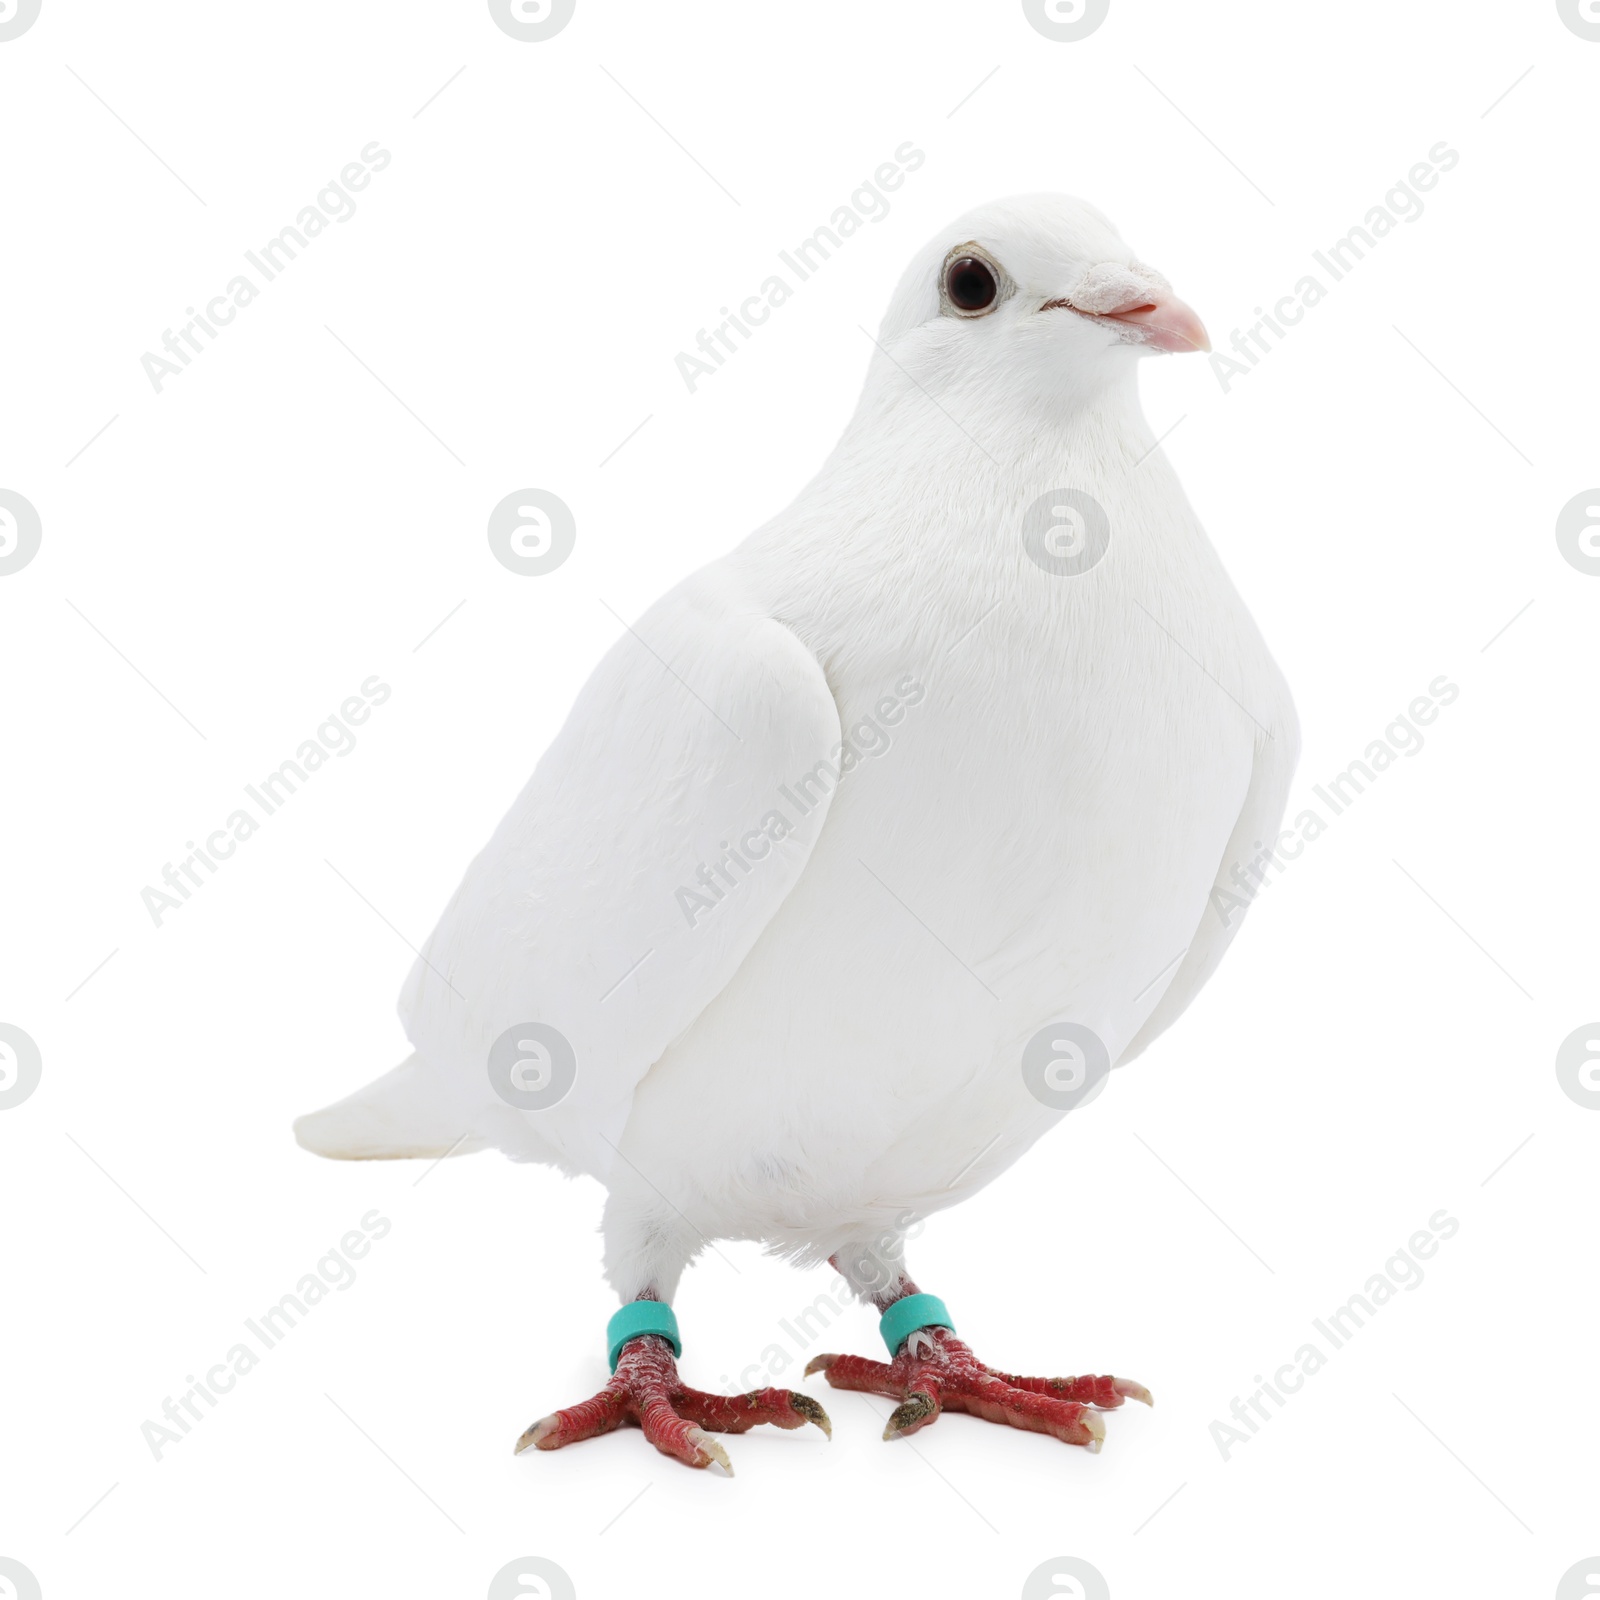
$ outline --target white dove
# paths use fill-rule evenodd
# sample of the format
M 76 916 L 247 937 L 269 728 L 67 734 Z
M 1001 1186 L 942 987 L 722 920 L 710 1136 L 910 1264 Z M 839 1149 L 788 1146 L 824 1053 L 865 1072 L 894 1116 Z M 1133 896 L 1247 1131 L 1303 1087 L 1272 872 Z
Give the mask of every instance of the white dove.
M 608 651 L 510 811 L 470 867 L 410 975 L 400 1009 L 414 1053 L 382 1078 L 294 1126 L 304 1148 L 335 1158 L 436 1157 L 491 1147 L 603 1182 L 606 1275 L 624 1303 L 607 1330 L 613 1377 L 596 1398 L 541 1419 L 517 1443 L 548 1450 L 636 1421 L 655 1447 L 696 1467 L 729 1460 L 711 1433 L 829 1421 L 814 1399 L 779 1388 L 719 1397 L 683 1385 L 672 1299 L 686 1265 L 712 1240 L 753 1239 L 804 1264 L 827 1258 L 880 1313 L 889 1361 L 819 1356 L 832 1384 L 899 1400 L 884 1437 L 904 1436 L 956 1409 L 1098 1449 L 1103 1409 L 1149 1393 L 1122 1378 L 1015 1378 L 976 1360 L 942 1304 L 907 1277 L 901 1244 L 909 1223 L 978 1191 L 1178 1018 L 1219 963 L 1274 849 L 1299 740 L 1289 691 L 1141 414 L 1135 360 L 1146 352 L 1210 348 L 1199 321 L 1092 206 L 1067 196 L 1026 196 L 973 209 L 917 252 L 889 304 L 857 409 L 825 465 L 784 512 L 660 599 Z

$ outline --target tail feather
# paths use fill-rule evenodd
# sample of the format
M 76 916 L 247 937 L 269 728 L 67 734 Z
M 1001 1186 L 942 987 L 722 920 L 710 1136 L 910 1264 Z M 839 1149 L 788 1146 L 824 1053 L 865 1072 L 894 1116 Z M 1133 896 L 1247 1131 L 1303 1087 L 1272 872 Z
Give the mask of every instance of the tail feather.
M 344 1099 L 295 1120 L 293 1127 L 297 1142 L 308 1151 L 332 1159 L 356 1160 L 367 1159 L 436 1158 L 483 1149 L 488 1142 L 473 1134 L 446 1081 L 415 1053 L 396 1067 Z

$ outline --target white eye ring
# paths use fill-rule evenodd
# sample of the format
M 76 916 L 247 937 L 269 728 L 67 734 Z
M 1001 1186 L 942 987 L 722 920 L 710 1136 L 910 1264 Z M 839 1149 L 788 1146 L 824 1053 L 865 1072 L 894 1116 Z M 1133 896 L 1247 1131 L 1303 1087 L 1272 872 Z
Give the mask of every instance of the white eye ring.
M 940 312 L 944 315 L 965 320 L 972 320 L 988 315 L 1015 292 L 1015 286 L 1004 269 L 986 249 L 973 240 L 951 247 L 941 265 L 939 276 Z M 987 300 L 977 300 L 985 275 L 992 285 L 993 292 Z

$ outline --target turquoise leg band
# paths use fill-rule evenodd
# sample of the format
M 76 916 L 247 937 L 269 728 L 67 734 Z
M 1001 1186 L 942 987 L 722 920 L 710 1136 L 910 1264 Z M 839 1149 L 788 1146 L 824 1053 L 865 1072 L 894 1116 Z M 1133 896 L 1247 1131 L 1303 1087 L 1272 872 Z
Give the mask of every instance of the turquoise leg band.
M 621 1307 L 609 1320 L 607 1326 L 607 1341 L 610 1370 L 615 1372 L 622 1348 L 629 1341 L 642 1335 L 658 1335 L 669 1342 L 675 1356 L 682 1354 L 677 1321 L 671 1307 L 662 1301 L 636 1300 Z
M 910 1335 L 921 1328 L 939 1326 L 955 1331 L 954 1325 L 942 1300 L 930 1294 L 917 1293 L 895 1301 L 883 1314 L 880 1321 L 880 1331 L 892 1359 Z

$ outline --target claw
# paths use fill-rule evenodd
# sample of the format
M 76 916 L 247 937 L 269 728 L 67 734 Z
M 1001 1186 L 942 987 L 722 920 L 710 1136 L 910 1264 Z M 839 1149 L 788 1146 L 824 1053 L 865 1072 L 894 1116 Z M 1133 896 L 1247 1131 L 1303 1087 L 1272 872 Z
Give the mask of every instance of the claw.
M 796 1393 L 791 1395 L 790 1404 L 793 1410 L 810 1422 L 819 1427 L 830 1441 L 832 1436 L 831 1421 L 822 1406 L 816 1401 L 807 1395 Z
M 708 1458 L 698 1465 L 709 1466 L 713 1461 L 720 1465 L 728 1476 L 734 1476 L 734 1470 L 724 1447 L 713 1436 L 698 1428 L 691 1428 L 687 1435 L 688 1442 Z
M 559 1426 L 559 1415 L 551 1414 L 529 1426 L 519 1438 L 514 1448 L 514 1454 L 519 1455 L 529 1448 L 538 1448 L 543 1440 L 556 1432 Z
M 1040 1432 L 1097 1454 L 1107 1434 L 1097 1410 L 1118 1408 L 1129 1398 L 1152 1404 L 1149 1391 L 1137 1383 L 1103 1374 L 1048 1378 L 1012 1375 L 978 1362 L 970 1349 L 946 1329 L 919 1330 L 887 1365 L 854 1356 L 818 1356 L 809 1370 L 824 1370 L 832 1387 L 887 1396 L 898 1403 L 882 1436 L 887 1440 L 903 1437 L 935 1421 L 943 1411 L 957 1411 L 1024 1430 Z M 933 1346 L 933 1355 L 919 1354 L 923 1339 Z
M 826 1371 L 839 1357 L 835 1354 L 818 1354 L 810 1360 L 804 1370 L 804 1375 L 809 1376 L 819 1371 Z
M 891 1415 L 882 1437 L 887 1441 L 915 1431 L 939 1413 L 940 1404 L 931 1394 L 915 1390 Z
M 731 1477 L 734 1469 L 725 1449 L 712 1434 L 742 1433 L 757 1425 L 770 1424 L 793 1431 L 813 1422 L 831 1439 L 831 1424 L 822 1407 L 812 1398 L 785 1389 L 765 1388 L 734 1396 L 706 1393 L 681 1383 L 669 1346 L 654 1335 L 642 1335 L 624 1344 L 612 1379 L 599 1394 L 577 1406 L 556 1412 L 531 1425 L 517 1442 L 517 1454 L 534 1447 L 548 1452 L 617 1429 L 630 1421 L 640 1426 L 650 1446 L 686 1465 L 701 1469 L 716 1465 Z

